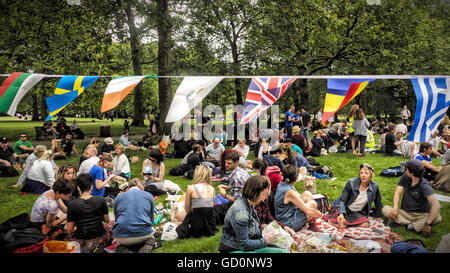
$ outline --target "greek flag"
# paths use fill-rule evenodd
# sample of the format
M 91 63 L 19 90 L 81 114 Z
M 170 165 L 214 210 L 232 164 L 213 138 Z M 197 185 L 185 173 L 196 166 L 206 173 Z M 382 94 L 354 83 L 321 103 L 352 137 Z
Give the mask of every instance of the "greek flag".
M 420 78 L 416 79 L 411 79 L 417 100 L 416 112 L 415 113 L 414 120 L 408 140 L 416 142 L 427 142 L 438 127 L 450 105 L 450 78 Z

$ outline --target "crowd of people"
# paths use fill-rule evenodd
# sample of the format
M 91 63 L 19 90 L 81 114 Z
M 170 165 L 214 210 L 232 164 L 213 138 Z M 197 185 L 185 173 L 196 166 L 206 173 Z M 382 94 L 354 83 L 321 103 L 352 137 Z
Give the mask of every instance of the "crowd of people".
M 290 234 L 297 232 L 321 218 L 337 228 L 367 227 L 369 216 L 392 225 L 396 223 L 429 237 L 433 226 L 441 223 L 440 208 L 432 187 L 448 192 L 450 152 L 449 145 L 450 131 L 447 124 L 428 142 L 417 145 L 404 139 L 408 134 L 408 120 L 403 124 L 369 122 L 361 108 L 355 104 L 351 109 L 345 121 L 322 125 L 311 132 L 313 119 L 304 107 L 296 112 L 292 106 L 286 114 L 285 128 L 279 128 L 279 141 L 272 143 L 264 139 L 255 146 L 242 138 L 228 150 L 219 136 L 177 145 L 173 139 L 174 154 L 165 154 L 168 144 L 161 137 L 155 146 L 150 133 L 140 142 L 129 141 L 126 129 L 116 145 L 109 136 L 101 143 L 94 138 L 79 154 L 73 139 L 73 132 L 68 130 L 63 134 L 56 132 L 49 149 L 43 145 L 33 146 L 23 132 L 12 149 L 7 138 L 0 138 L 0 171 L 2 176 L 20 176 L 15 186 L 21 188 L 21 192 L 39 195 L 31 210 L 30 222 L 37 227 L 45 227 L 48 231 L 60 226 L 67 234 L 66 239 L 80 242 L 81 247 L 109 246 L 114 242 L 118 244 L 115 252 L 151 252 L 156 245 L 156 232 L 153 226 L 155 219 L 155 199 L 162 194 L 176 195 L 182 190 L 177 184 L 165 179 L 166 169 L 164 158 L 172 156 L 182 158 L 180 165 L 170 170 L 169 175 L 179 175 L 192 179 L 192 184 L 187 186 L 182 209 L 174 209 L 172 220 L 175 224 L 178 238 L 213 236 L 218 232 L 217 225 L 223 225 L 218 251 L 222 253 L 235 252 L 287 252 L 270 244 L 276 239 L 273 233 L 262 234 L 268 224 L 275 221 Z M 379 151 L 387 156 L 402 156 L 407 158 L 404 175 L 399 179 L 391 206 L 383 205 L 380 186 L 373 180 L 374 168 L 366 163 L 361 164 L 358 175 L 348 180 L 339 197 L 333 200 L 330 212 L 320 211 L 311 191 L 298 192 L 295 185 L 299 180 L 300 170 L 314 171 L 307 158 L 320 156 L 333 151 L 349 151 L 363 159 L 368 149 L 376 150 L 373 134 L 381 134 L 381 146 Z M 142 163 L 141 174 L 132 176 L 130 165 L 134 162 L 126 155 L 128 150 L 149 151 L 149 156 Z M 69 164 L 57 165 L 55 161 L 66 159 L 74 154 L 80 159 L 78 166 Z M 442 166 L 433 166 L 431 155 L 442 157 Z M 114 221 L 108 211 L 108 196 L 112 201 Z M 213 178 L 221 180 L 216 189 L 212 186 Z M 249 154 L 253 149 L 256 159 L 250 161 Z

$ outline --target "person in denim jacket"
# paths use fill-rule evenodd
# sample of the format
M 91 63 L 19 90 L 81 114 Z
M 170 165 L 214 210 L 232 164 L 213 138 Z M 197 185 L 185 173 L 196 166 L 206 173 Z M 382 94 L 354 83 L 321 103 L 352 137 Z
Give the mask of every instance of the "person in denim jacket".
M 332 204 L 330 213 L 326 219 L 332 224 L 341 228 L 345 228 L 348 226 L 353 226 L 368 227 L 369 223 L 367 216 L 371 215 L 377 218 L 381 218 L 383 205 L 379 187 L 377 183 L 371 180 L 374 175 L 373 167 L 366 163 L 360 165 L 359 177 L 350 179 L 346 184 L 342 192 L 342 195 L 334 200 Z M 375 207 L 372 207 L 372 203 L 374 203 Z
M 251 176 L 246 182 L 242 192 L 242 196 L 235 201 L 226 214 L 219 247 L 219 252 L 224 253 L 237 251 L 254 252 L 283 252 L 283 250 L 276 248 L 267 248 L 268 244 L 275 240 L 275 234 L 269 233 L 262 237 L 262 231 L 263 227 L 260 222 L 256 213 L 254 206 L 267 198 L 270 193 L 270 181 L 262 176 Z

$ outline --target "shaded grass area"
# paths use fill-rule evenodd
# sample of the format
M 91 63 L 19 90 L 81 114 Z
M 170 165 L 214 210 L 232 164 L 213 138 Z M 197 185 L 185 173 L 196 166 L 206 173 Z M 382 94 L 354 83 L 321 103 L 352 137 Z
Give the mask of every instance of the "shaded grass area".
M 317 180 L 317 192 L 325 194 L 328 196 L 331 202 L 340 195 L 345 184 L 350 178 L 358 176 L 360 163 L 370 163 L 375 168 L 375 177 L 372 179 L 379 184 L 381 192 L 383 204 L 392 206 L 392 200 L 399 178 L 386 178 L 379 175 L 382 169 L 395 166 L 399 166 L 401 161 L 406 161 L 406 159 L 395 157 L 385 157 L 380 154 L 367 154 L 365 159 L 360 159 L 354 156 L 350 153 L 343 154 L 339 153 L 316 158 L 316 161 L 331 168 L 335 180 Z M 30 195 L 20 196 L 20 189 L 11 187 L 17 181 L 18 177 L 13 178 L 0 178 L 0 223 L 21 213 L 30 213 L 32 207 L 38 195 Z M 163 247 L 154 251 L 158 253 L 213 253 L 217 252 L 220 240 L 222 226 L 220 225 L 218 233 L 214 236 L 207 238 L 188 239 L 168 241 L 163 241 Z M 442 223 L 433 227 L 432 236 L 429 238 L 425 238 L 420 234 L 409 231 L 402 227 L 396 227 L 392 230 L 399 234 L 405 239 L 417 238 L 423 240 L 429 250 L 434 250 L 440 241 L 442 236 L 450 232 L 450 223 L 448 220 L 450 216 L 450 203 L 441 202 L 441 209 Z M 182 159 L 165 159 L 166 169 L 165 179 L 168 179 L 178 184 L 184 192 L 191 181 L 185 178 L 169 176 L 169 170 L 179 164 Z M 149 152 L 137 151 L 128 151 L 127 155 L 135 155 L 139 157 L 139 162 L 131 164 L 132 177 L 140 177 L 143 160 L 147 158 Z M 71 163 L 78 166 L 78 159 L 74 154 L 66 160 L 56 162 L 59 166 L 64 163 Z M 79 152 L 88 143 L 86 142 L 81 142 L 76 144 Z M 166 196 L 163 196 L 156 201 L 156 204 L 163 204 Z M 299 191 L 303 191 L 303 185 L 298 182 L 295 186 Z M 433 165 L 440 165 L 440 159 L 433 158 Z M 255 159 L 253 152 L 250 152 L 250 159 Z M 220 183 L 216 182 L 212 184 L 216 186 Z M 171 152 L 173 148 L 171 146 L 168 152 Z M 5 126 L 2 122 L 0 126 Z M 134 139 L 131 135 L 130 139 Z

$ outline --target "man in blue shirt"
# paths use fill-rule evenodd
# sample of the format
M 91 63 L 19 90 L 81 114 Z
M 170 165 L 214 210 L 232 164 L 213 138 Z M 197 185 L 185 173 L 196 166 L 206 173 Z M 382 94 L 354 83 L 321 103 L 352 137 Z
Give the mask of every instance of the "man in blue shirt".
M 295 120 L 293 112 L 294 112 L 295 108 L 293 105 L 292 105 L 285 114 L 285 126 L 287 130 L 288 137 L 289 139 L 292 135 L 292 129 L 294 120 Z
M 145 191 L 143 182 L 139 179 L 135 178 L 129 182 L 129 190 L 116 197 L 114 201 L 114 208 L 115 222 L 112 231 L 114 238 L 120 244 L 118 245 L 127 247 L 145 244 L 140 248 L 139 252 L 151 252 L 155 243 L 154 232 L 152 228 L 154 220 L 154 197 L 149 193 Z
M 427 142 L 423 142 L 420 146 L 419 149 L 419 153 L 415 155 L 414 156 L 413 158 L 421 161 L 425 169 L 425 171 L 424 178 L 431 182 L 433 182 L 441 169 L 441 167 L 436 167 L 432 165 L 432 162 L 431 155 L 433 152 L 433 148 L 431 144 Z

